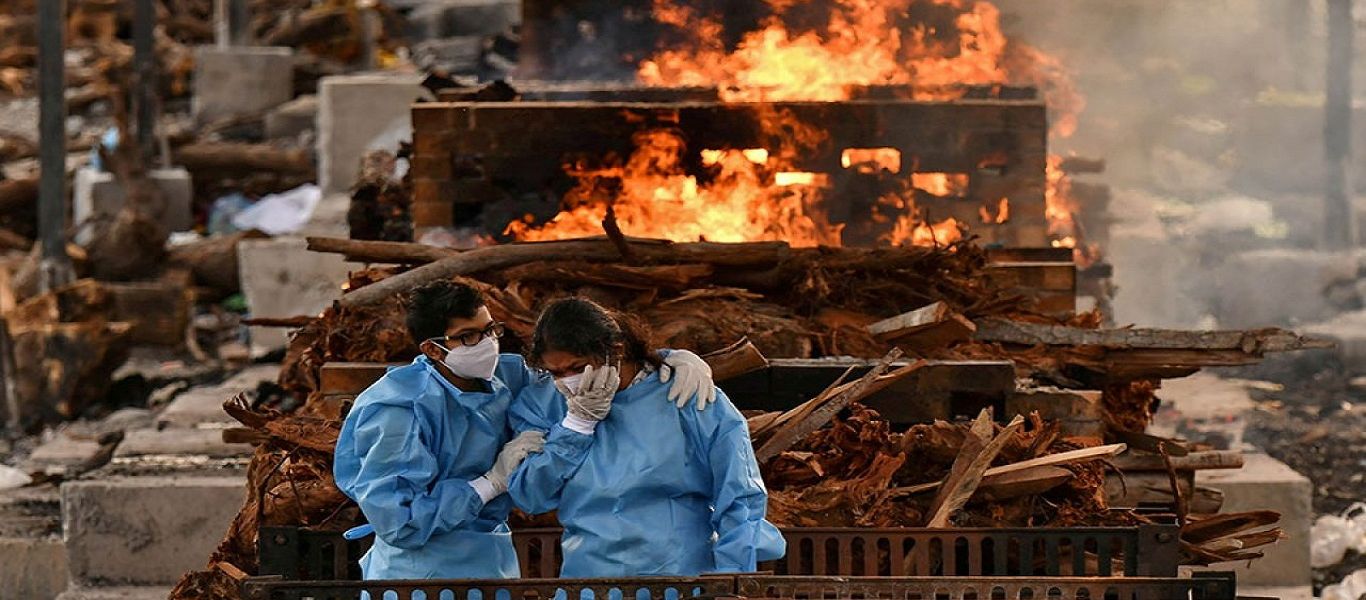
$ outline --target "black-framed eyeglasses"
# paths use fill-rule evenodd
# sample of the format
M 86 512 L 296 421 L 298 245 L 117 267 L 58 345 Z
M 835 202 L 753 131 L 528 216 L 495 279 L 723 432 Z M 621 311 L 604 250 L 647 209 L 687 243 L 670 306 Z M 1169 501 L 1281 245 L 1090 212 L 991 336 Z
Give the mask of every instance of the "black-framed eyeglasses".
M 436 342 L 447 347 L 451 347 L 452 343 L 457 341 L 464 346 L 473 346 L 477 345 L 484 339 L 488 337 L 501 338 L 505 332 L 505 324 L 501 322 L 493 322 L 483 330 L 467 332 L 456 336 L 445 336 L 432 338 L 428 341 Z

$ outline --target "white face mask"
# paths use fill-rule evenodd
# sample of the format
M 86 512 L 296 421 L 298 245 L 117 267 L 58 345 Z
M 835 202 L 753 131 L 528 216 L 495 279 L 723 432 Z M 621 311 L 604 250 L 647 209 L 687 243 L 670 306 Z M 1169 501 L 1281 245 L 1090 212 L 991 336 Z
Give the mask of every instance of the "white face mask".
M 487 380 L 493 377 L 498 362 L 499 352 L 499 343 L 496 337 L 488 336 L 472 347 L 461 345 L 449 350 L 439 344 L 437 345 L 447 352 L 442 362 L 457 376 L 462 378 Z
M 574 375 L 558 378 L 557 379 L 557 383 L 559 383 L 561 388 L 573 392 L 577 392 L 579 389 L 585 374 L 581 372 Z

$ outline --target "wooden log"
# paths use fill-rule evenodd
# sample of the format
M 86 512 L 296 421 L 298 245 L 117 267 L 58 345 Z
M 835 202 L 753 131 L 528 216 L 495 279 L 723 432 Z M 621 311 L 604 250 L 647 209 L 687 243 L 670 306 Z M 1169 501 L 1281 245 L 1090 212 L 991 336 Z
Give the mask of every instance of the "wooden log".
M 1235 451 L 1206 451 L 1189 453 L 1183 456 L 1171 456 L 1171 466 L 1178 471 L 1212 470 L 1219 469 L 1238 469 L 1243 467 L 1244 463 L 1243 453 Z M 1161 455 L 1128 452 L 1115 458 L 1113 464 L 1123 472 L 1152 471 L 1166 471 L 1166 466 Z
M 1108 349 L 1125 350 L 1175 350 L 1228 351 L 1257 355 L 1268 352 L 1279 352 L 1318 348 L 1331 348 L 1334 344 L 1331 340 L 1308 336 L 1301 336 L 1289 331 L 1274 328 L 1240 331 L 1192 331 L 1153 329 L 1085 329 L 1065 326 L 1047 325 L 995 318 L 977 320 L 978 329 L 974 338 L 980 341 L 1028 345 L 1075 346 L 1100 346 Z
M 13 343 L 7 319 L 0 313 L 0 416 L 3 416 L 3 423 L 5 430 L 15 435 L 24 429 L 24 412 L 17 386 L 18 374 L 15 364 Z
M 460 254 L 458 250 L 416 243 L 381 241 L 366 241 L 321 237 L 307 237 L 307 249 L 315 252 L 341 254 L 350 262 L 393 264 L 425 264 Z
M 722 382 L 744 374 L 768 367 L 768 361 L 748 338 L 744 338 L 729 346 L 707 354 L 702 357 L 712 369 L 712 377 L 714 382 Z
M 241 290 L 237 245 L 243 240 L 269 237 L 257 230 L 221 236 L 216 236 L 194 243 L 174 247 L 169 251 L 169 264 L 191 269 L 196 284 L 209 288 L 224 296 L 235 293 Z
M 198 171 L 301 173 L 312 173 L 315 169 L 313 158 L 307 150 L 281 148 L 267 144 L 255 144 L 220 142 L 200 142 L 181 146 L 173 152 L 175 162 L 193 172 Z
M 1176 499 L 1169 476 L 1165 471 L 1154 471 L 1125 472 L 1121 475 L 1112 473 L 1107 475 L 1104 488 L 1110 506 L 1117 508 L 1134 508 L 1146 505 L 1165 505 L 1174 506 Z M 1194 488 L 1194 471 L 1178 472 L 1177 488 L 1185 498 L 1191 498 Z
M 976 330 L 976 326 L 961 314 L 954 311 L 945 303 L 941 301 L 869 325 L 868 330 L 880 340 L 891 343 L 908 350 L 921 352 L 942 349 L 969 339 Z
M 33 244 L 31 240 L 8 229 L 0 228 L 0 251 L 11 250 L 19 250 L 26 251 L 31 249 Z
M 679 292 L 692 288 L 697 280 L 709 277 L 713 272 L 713 266 L 706 264 L 690 264 L 651 266 L 634 266 L 606 263 L 583 263 L 561 261 L 529 263 L 512 267 L 501 272 L 500 276 L 508 281 L 539 282 L 567 285 L 588 285 L 606 288 L 618 288 L 638 290 L 664 290 Z
M 0 215 L 16 214 L 11 211 L 32 211 L 36 203 L 38 195 L 38 180 L 35 178 L 11 179 L 0 180 Z
M 180 347 L 184 342 L 192 310 L 193 297 L 188 273 L 165 277 L 157 281 L 107 284 L 112 299 L 114 319 L 131 324 L 129 340 L 134 343 L 157 346 Z
M 470 250 L 385 279 L 346 294 L 340 302 L 347 307 L 369 306 L 428 282 L 495 269 L 503 269 L 532 262 L 549 260 L 608 261 L 620 258 L 619 249 L 605 237 L 564 241 L 510 244 Z M 734 244 L 707 243 L 678 243 L 650 240 L 630 240 L 631 251 L 642 260 L 655 263 L 700 263 L 732 267 L 776 264 L 790 249 L 785 242 L 765 242 Z

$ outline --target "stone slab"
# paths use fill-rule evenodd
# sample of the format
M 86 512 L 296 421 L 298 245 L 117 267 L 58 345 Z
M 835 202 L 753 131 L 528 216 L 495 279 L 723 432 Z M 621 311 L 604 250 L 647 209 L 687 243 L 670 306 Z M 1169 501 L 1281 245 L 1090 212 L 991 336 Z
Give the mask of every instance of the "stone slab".
M 412 103 L 419 98 L 431 99 L 431 94 L 420 85 L 422 76 L 401 74 L 361 74 L 324 77 L 319 84 L 317 155 L 319 160 L 319 184 L 325 195 L 346 192 L 356 181 L 361 159 L 366 151 L 373 148 L 395 149 L 397 140 L 410 141 L 412 128 L 410 110 Z
M 156 423 L 163 427 L 191 428 L 204 423 L 229 423 L 235 421 L 222 410 L 223 403 L 239 391 L 221 386 L 212 387 L 194 388 L 180 394 L 157 416 Z
M 228 378 L 221 387 L 231 390 L 244 391 L 255 389 L 263 381 L 277 381 L 282 367 L 279 363 L 269 363 L 250 366 Z
M 293 49 L 286 47 L 243 47 L 221 48 L 214 46 L 196 47 L 192 111 L 198 121 L 203 123 L 228 117 L 261 113 L 273 107 L 288 101 L 293 97 Z
M 185 571 L 203 568 L 209 555 L 219 542 L 241 504 L 244 491 L 244 479 L 236 477 L 113 477 L 105 479 L 68 482 L 61 486 L 64 531 L 71 582 L 80 585 L 173 585 Z
M 1245 467 L 1237 470 L 1198 471 L 1196 484 L 1218 489 L 1224 493 L 1223 513 L 1268 509 L 1282 514 L 1280 525 L 1287 537 L 1265 550 L 1265 557 L 1250 563 L 1236 563 L 1214 566 L 1209 570 L 1236 571 L 1240 585 L 1297 587 L 1311 585 L 1311 569 L 1309 559 L 1309 535 L 1313 517 L 1311 502 L 1313 486 L 1309 480 L 1286 465 L 1263 453 L 1249 452 L 1244 454 Z
M 47 467 L 76 465 L 87 461 L 93 458 L 99 450 L 99 444 L 92 439 L 75 439 L 59 433 L 52 439 L 42 444 L 32 452 L 22 467 L 26 469 L 39 470 Z
M 68 581 L 66 548 L 59 537 L 52 536 L 34 539 L 24 538 L 0 538 L 0 591 L 0 597 L 30 600 L 53 600 L 66 589 Z
M 211 458 L 227 458 L 249 456 L 252 451 L 251 445 L 223 443 L 221 429 L 168 428 L 161 430 L 136 430 L 127 432 L 125 438 L 115 451 L 114 458 L 175 455 L 184 456 L 207 456 Z
M 1254 586 L 1244 585 L 1240 583 L 1238 590 L 1239 597 L 1256 598 L 1275 598 L 1279 600 L 1314 600 L 1314 594 L 1310 585 L 1296 586 Z
M 309 252 L 304 238 L 279 237 L 271 239 L 245 240 L 238 245 L 239 267 L 244 294 L 252 317 L 293 317 L 303 315 L 317 315 L 341 296 L 341 287 L 347 280 L 349 270 L 360 266 L 346 262 L 338 255 Z M 259 356 L 285 346 L 289 330 L 279 328 L 252 327 L 252 354 Z
M 315 129 L 318 110 L 318 100 L 316 95 L 304 95 L 278 106 L 267 113 L 264 121 L 265 133 L 268 138 L 296 138 L 305 132 Z
M 77 169 L 73 181 L 73 215 L 75 223 L 83 223 L 91 219 L 112 218 L 123 206 L 125 195 L 122 186 L 116 182 L 113 174 L 87 166 Z M 148 176 L 157 186 L 168 204 L 162 222 L 172 232 L 189 230 L 194 226 L 191 209 L 193 194 L 192 181 L 189 172 L 181 168 L 149 170 Z M 83 244 L 90 242 L 93 235 L 93 228 L 85 227 L 78 230 L 74 238 L 76 243 Z
M 71 587 L 57 597 L 57 600 L 165 600 L 170 594 L 173 588 L 172 586 L 118 586 L 114 587 Z

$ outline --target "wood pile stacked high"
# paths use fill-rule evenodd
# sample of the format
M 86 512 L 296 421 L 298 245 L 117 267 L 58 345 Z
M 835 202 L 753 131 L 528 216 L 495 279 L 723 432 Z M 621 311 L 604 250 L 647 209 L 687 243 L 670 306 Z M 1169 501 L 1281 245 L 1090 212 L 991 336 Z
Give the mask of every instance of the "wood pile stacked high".
M 1141 523 L 1136 513 L 1110 511 L 1105 480 L 1120 460 L 1171 476 L 1188 564 L 1204 564 L 1257 556 L 1254 547 L 1277 540 L 1276 514 L 1198 515 L 1176 481 L 1178 468 L 1199 468 L 1200 449 L 1142 434 L 1155 406 L 1160 378 L 1186 375 L 1204 366 L 1254 363 L 1266 353 L 1321 346 L 1321 342 L 1278 330 L 1203 333 L 1136 329 L 1103 330 L 1094 314 L 1057 318 L 1035 312 L 1026 298 L 984 276 L 986 252 L 968 242 L 940 248 L 794 248 L 782 243 L 678 243 L 617 237 L 494 246 L 462 251 L 405 243 L 313 238 L 309 247 L 378 266 L 354 273 L 342 300 L 319 316 L 289 320 L 296 328 L 281 377 L 282 387 L 308 400 L 289 415 L 235 398 L 227 407 L 246 427 L 226 435 L 258 444 L 249 475 L 247 502 L 205 571 L 185 577 L 172 598 L 233 597 L 235 576 L 256 571 L 255 530 L 260 523 L 339 530 L 355 525 L 361 516 L 330 480 L 330 457 L 345 409 L 320 392 L 320 368 L 327 362 L 396 362 L 416 355 L 403 324 L 403 298 L 413 287 L 439 279 L 461 280 L 482 290 L 495 318 L 507 324 L 504 351 L 516 351 L 528 339 L 540 306 L 555 298 L 577 293 L 636 316 L 654 328 L 654 346 L 693 349 L 707 357 L 720 383 L 772 358 L 847 356 L 875 359 L 875 367 L 855 378 L 851 372 L 809 401 L 788 411 L 751 414 L 749 428 L 771 493 L 770 512 L 776 524 L 791 526 L 1101 525 Z M 859 402 L 924 368 L 927 359 L 984 359 L 1011 360 L 1022 389 L 1046 385 L 1098 394 L 1105 427 L 1083 434 L 1033 412 L 997 424 L 986 412 L 970 423 L 937 421 L 899 429 Z

